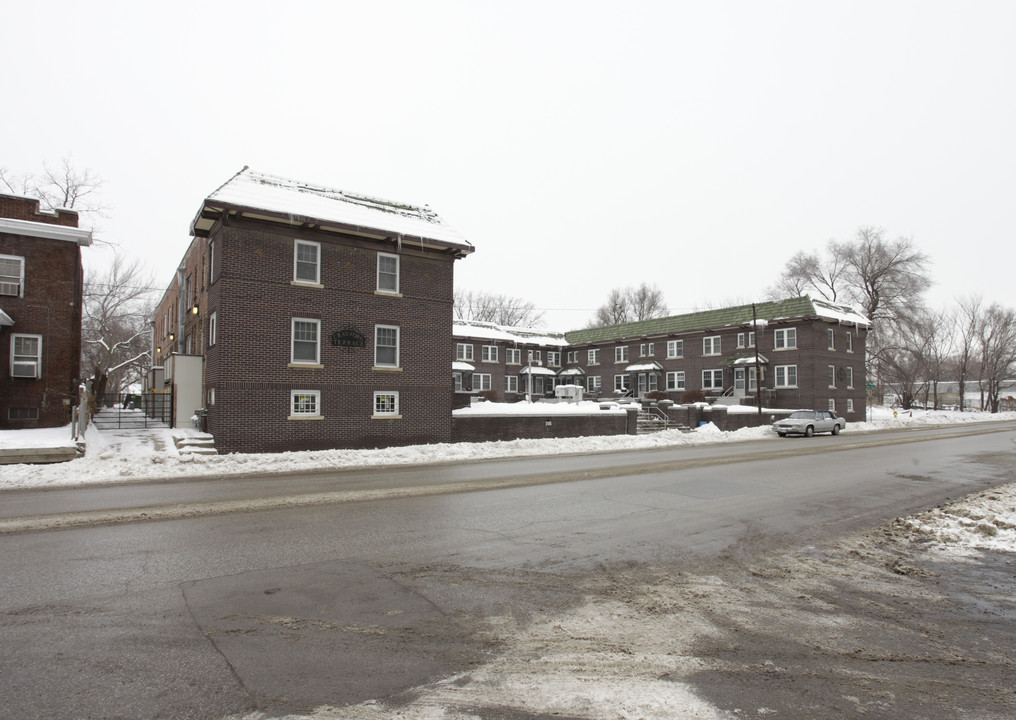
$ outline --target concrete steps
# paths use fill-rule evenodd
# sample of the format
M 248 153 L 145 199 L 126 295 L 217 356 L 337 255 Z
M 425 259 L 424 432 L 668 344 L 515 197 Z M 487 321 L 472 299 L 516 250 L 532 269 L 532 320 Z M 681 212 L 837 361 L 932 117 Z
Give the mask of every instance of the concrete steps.
M 207 433 L 201 433 L 197 435 L 192 434 L 175 436 L 173 438 L 177 451 L 181 454 L 204 455 L 218 455 L 213 436 Z

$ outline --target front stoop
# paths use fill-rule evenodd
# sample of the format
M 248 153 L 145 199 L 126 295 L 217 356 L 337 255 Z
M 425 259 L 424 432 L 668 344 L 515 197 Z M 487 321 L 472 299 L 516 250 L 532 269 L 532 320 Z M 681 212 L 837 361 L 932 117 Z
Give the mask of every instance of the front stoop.
M 198 435 L 174 436 L 173 440 L 179 454 L 203 455 L 216 455 L 217 451 L 215 447 L 213 436 L 207 433 L 202 433 Z

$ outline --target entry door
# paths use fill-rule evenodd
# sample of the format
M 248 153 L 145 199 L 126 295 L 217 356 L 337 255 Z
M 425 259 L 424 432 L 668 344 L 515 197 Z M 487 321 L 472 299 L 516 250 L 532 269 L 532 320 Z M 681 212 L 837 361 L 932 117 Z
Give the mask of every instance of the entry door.
M 734 397 L 744 397 L 746 385 L 745 382 L 746 376 L 744 368 L 734 368 Z
M 639 373 L 637 378 L 638 384 L 638 393 L 639 397 L 644 396 L 647 390 L 647 373 Z

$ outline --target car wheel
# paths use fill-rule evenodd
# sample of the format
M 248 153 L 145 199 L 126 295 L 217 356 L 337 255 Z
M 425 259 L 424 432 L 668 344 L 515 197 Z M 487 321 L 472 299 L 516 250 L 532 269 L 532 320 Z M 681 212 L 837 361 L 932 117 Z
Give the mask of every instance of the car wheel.
M 840 431 L 840 427 L 837 423 L 833 428 L 832 431 L 832 435 L 838 435 Z
M 783 438 L 787 436 L 787 433 L 783 432 L 779 432 L 781 433 L 778 433 L 779 437 Z
M 808 426 L 805 430 L 804 435 L 806 437 L 812 437 L 814 432 L 814 428 L 812 426 Z

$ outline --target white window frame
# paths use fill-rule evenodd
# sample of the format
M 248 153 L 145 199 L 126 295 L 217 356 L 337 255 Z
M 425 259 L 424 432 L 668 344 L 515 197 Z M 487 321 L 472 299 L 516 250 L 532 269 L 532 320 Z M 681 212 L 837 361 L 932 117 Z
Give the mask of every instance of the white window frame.
M 853 378 L 853 367 L 846 367 L 847 381 L 847 389 L 854 389 Z
M 782 329 L 778 329 L 774 331 L 774 350 L 788 350 L 797 348 L 796 328 L 786 328 Z
M 519 381 L 519 376 L 515 375 L 505 375 L 505 393 L 518 393 Z
M 319 418 L 323 417 L 321 411 L 321 390 L 291 390 L 289 419 Z M 301 399 L 306 399 L 310 402 L 305 404 Z
M 614 392 L 625 392 L 630 389 L 629 384 L 629 378 L 628 374 L 614 374 Z
M 854 411 L 854 403 L 852 398 L 848 398 L 846 401 L 847 405 L 846 410 L 847 413 L 853 413 Z
M 797 367 L 796 363 L 791 365 L 777 365 L 775 368 L 775 388 L 793 389 L 798 387 Z M 789 382 L 791 374 L 793 377 L 793 382 Z
M 517 348 L 506 348 L 506 364 L 521 365 L 521 349 Z
M 578 364 L 578 351 L 567 351 L 567 364 Z
M 477 392 L 489 391 L 492 390 L 492 375 L 489 373 L 473 373 L 473 390 Z
M 835 350 L 835 333 L 833 328 L 827 328 L 827 350 Z
M 833 413 L 835 414 L 836 412 L 836 406 L 835 399 L 830 398 L 828 401 L 828 410 Z
M 213 240 L 209 240 L 208 247 L 209 265 L 208 284 L 210 285 L 214 283 L 215 277 L 214 270 L 215 272 L 215 241 Z
M 686 389 L 685 371 L 672 371 L 667 372 L 666 381 L 666 389 L 669 391 L 682 391 Z
M 836 388 L 836 369 L 835 365 L 827 365 L 828 373 L 829 388 Z
M 627 345 L 615 346 L 615 364 L 624 363 L 629 362 L 629 349 Z
M 702 383 L 701 388 L 703 390 L 723 390 L 723 373 L 722 369 L 703 369 L 701 376 Z M 714 383 L 718 377 L 719 379 L 719 384 Z
M 587 376 L 587 392 L 598 392 L 602 391 L 602 377 L 597 375 L 595 376 Z
M 472 344 L 464 343 L 456 343 L 456 359 L 459 361 L 472 362 L 474 358 L 474 347 Z
M 547 367 L 560 367 L 561 363 L 561 351 L 547 351 Z
M 0 255 L 0 260 L 7 261 L 17 262 L 18 266 L 18 273 L 16 276 L 12 274 L 0 276 L 0 296 L 6 296 L 24 298 L 25 270 L 25 258 L 21 256 L 5 255 Z M 16 288 L 9 288 L 9 286 L 14 285 L 13 281 L 16 277 L 17 283 Z M 16 290 L 13 292 L 6 291 L 7 289 Z
M 852 333 L 848 331 L 846 334 L 846 352 L 850 353 L 854 352 L 853 351 Z
M 377 257 L 377 281 L 376 288 L 377 292 L 382 293 L 396 295 L 400 294 L 400 256 L 394 254 L 378 252 Z M 394 276 L 394 288 L 388 288 L 382 287 L 382 276 Z M 394 274 L 390 271 L 382 271 L 382 265 L 384 260 L 389 260 L 394 261 Z
M 210 348 L 215 345 L 217 341 L 217 312 L 212 312 L 209 316 L 208 322 L 209 340 L 208 344 Z
M 481 362 L 487 362 L 494 363 L 498 362 L 498 346 L 494 345 L 483 345 L 481 348 Z
M 321 338 L 320 332 L 321 320 L 312 318 L 292 318 L 291 323 L 291 364 L 296 365 L 307 365 L 316 366 L 320 364 Z M 315 326 L 314 351 L 314 360 L 297 359 L 296 354 L 297 342 L 308 343 L 311 341 L 302 338 L 298 340 L 297 335 L 297 323 L 306 323 Z
M 684 356 L 683 351 L 683 339 L 671 340 L 667 342 L 667 359 L 681 358 Z
M 296 239 L 294 242 L 294 247 L 293 282 L 298 284 L 315 285 L 320 285 L 321 267 L 321 243 Z M 310 262 L 306 260 L 300 260 L 299 256 L 301 247 L 313 247 L 315 250 L 315 259 L 313 265 L 313 271 L 314 279 L 309 279 L 300 277 L 301 262 L 306 267 Z
M 721 354 L 721 336 L 716 335 L 703 337 L 703 348 L 702 352 L 703 356 L 716 356 Z
M 589 349 L 587 352 L 587 365 L 592 366 L 600 365 L 601 350 L 597 348 L 593 349 Z
M 11 336 L 10 355 L 10 374 L 11 378 L 36 379 L 41 378 L 41 365 L 43 341 L 43 335 L 18 333 Z M 19 341 L 35 341 L 35 352 L 30 355 L 25 352 L 25 348 L 21 347 L 21 352 L 15 352 Z M 30 365 L 31 375 L 26 373 Z
M 463 392 L 464 385 L 463 384 L 463 373 L 455 370 L 452 374 L 453 376 L 453 380 L 454 392 Z
M 396 419 L 401 418 L 400 411 L 400 395 L 399 391 L 374 391 L 373 395 L 372 418 L 377 419 L 381 418 L 390 419 Z M 390 407 L 383 406 L 379 408 L 379 401 L 386 398 L 390 399 Z
M 385 325 L 377 324 L 375 328 L 374 336 L 375 340 L 374 367 L 379 368 L 396 368 L 400 367 L 400 337 L 401 335 L 399 326 Z M 394 347 L 394 362 L 379 362 L 378 352 L 382 348 Z M 382 331 L 394 331 L 394 345 L 380 345 L 380 337 Z

